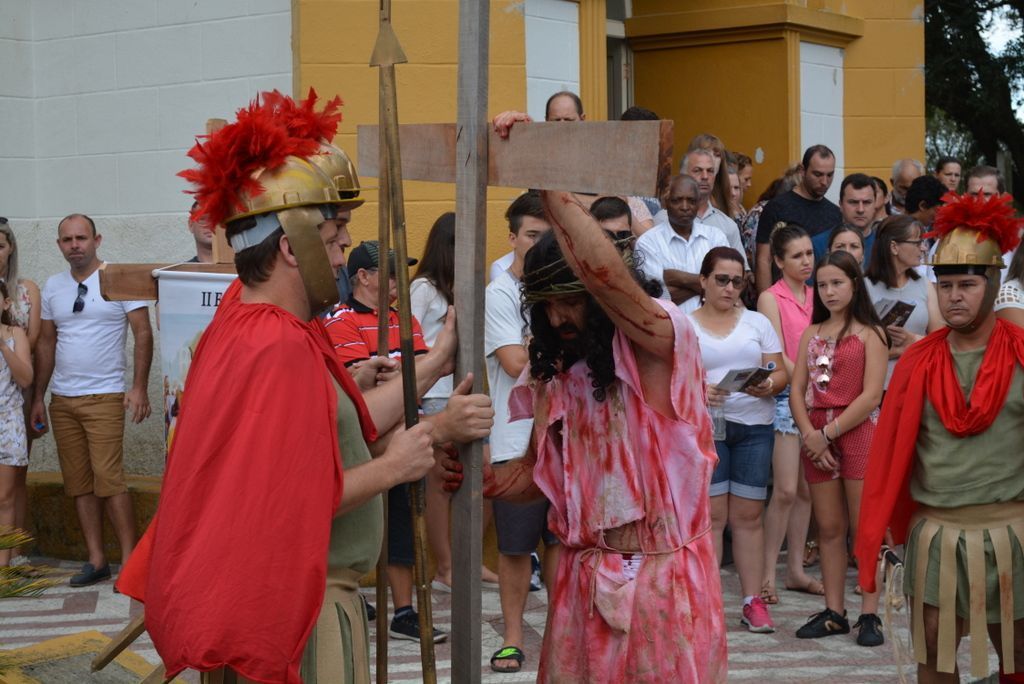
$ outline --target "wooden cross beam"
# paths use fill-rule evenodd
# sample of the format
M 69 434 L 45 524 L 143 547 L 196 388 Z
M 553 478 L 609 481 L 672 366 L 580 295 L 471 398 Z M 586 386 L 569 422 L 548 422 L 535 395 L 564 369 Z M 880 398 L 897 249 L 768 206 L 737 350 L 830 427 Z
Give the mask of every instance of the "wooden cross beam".
M 652 121 L 567 122 L 521 123 L 513 126 L 507 139 L 501 139 L 481 117 L 480 126 L 487 135 L 486 184 L 496 186 L 564 190 L 583 193 L 654 196 L 666 186 L 671 173 L 673 122 L 668 120 Z M 448 183 L 457 182 L 457 172 L 467 166 L 464 154 L 457 153 L 466 131 L 461 124 L 414 124 L 399 126 L 403 179 Z M 379 173 L 377 126 L 361 125 L 357 127 L 359 169 L 362 176 L 375 176 Z
M 673 126 L 672 121 L 531 123 L 514 125 L 507 140 L 499 138 L 487 121 L 487 7 L 471 0 L 460 1 L 460 50 L 458 84 L 458 124 L 403 125 L 399 127 L 402 179 L 456 183 L 455 299 L 459 334 L 457 377 L 474 372 L 474 392 L 482 391 L 484 296 L 486 265 L 486 189 L 488 185 L 567 190 L 584 193 L 657 196 L 671 177 Z M 477 442 L 463 447 L 464 485 L 453 498 L 452 681 L 474 683 L 481 680 L 480 570 L 482 559 L 482 444 Z M 359 172 L 365 177 L 380 174 L 378 126 L 358 126 Z

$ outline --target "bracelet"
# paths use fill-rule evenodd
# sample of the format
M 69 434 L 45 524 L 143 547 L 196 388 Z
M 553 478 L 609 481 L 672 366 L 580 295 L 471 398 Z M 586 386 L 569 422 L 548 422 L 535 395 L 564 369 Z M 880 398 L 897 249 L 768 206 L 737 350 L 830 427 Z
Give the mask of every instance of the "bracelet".
M 840 426 L 837 418 L 833 420 L 834 428 L 834 435 L 833 439 L 838 439 L 839 436 L 841 436 Z
M 768 383 L 768 392 L 770 393 L 772 392 L 774 387 L 774 383 L 773 379 L 770 375 L 767 379 Z
M 828 436 L 825 428 L 823 427 L 820 431 L 827 444 L 831 444 L 833 442 L 832 441 Z

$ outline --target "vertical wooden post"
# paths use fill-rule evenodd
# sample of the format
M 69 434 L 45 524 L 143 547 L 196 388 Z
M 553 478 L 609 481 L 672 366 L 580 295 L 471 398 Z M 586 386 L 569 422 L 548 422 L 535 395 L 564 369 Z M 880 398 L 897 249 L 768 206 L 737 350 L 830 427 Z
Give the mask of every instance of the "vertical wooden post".
M 378 339 L 377 354 L 387 357 L 389 351 L 389 278 L 390 264 L 387 255 L 390 248 L 390 203 L 387 170 L 387 149 L 384 125 L 379 125 L 379 152 L 380 164 L 378 196 L 378 266 L 380 281 L 385 285 L 379 288 L 378 311 Z M 377 611 L 375 624 L 376 638 L 376 684 L 385 684 L 388 680 L 388 644 L 389 640 L 388 619 L 389 610 L 388 601 L 388 503 L 389 491 L 382 491 L 383 529 L 380 554 L 377 562 L 375 588 Z M 384 12 L 390 9 L 381 4 L 381 21 L 389 21 Z M 384 90 L 384 75 L 382 69 L 379 73 L 380 91 Z M 382 101 L 379 108 L 379 122 L 383 124 L 384 108 Z
M 455 284 L 454 291 L 459 339 L 456 375 L 460 379 L 470 372 L 474 373 L 474 393 L 483 388 L 483 339 L 488 163 L 488 128 L 487 119 L 489 47 L 489 3 L 472 0 L 459 0 L 459 61 L 457 81 L 456 222 Z M 451 538 L 453 561 L 452 623 L 452 681 L 469 684 L 481 682 L 481 654 L 482 472 L 483 443 L 478 440 L 459 449 L 465 476 L 463 485 L 453 498 L 453 528 Z

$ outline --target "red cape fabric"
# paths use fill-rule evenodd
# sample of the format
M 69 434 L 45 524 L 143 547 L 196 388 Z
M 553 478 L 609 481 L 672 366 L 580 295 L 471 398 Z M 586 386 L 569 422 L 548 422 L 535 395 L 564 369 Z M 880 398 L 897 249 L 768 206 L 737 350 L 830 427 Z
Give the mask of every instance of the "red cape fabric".
M 1024 329 L 997 319 L 972 391 L 972 405 L 967 405 L 955 373 L 947 340 L 950 329 L 946 328 L 931 334 L 909 348 L 895 367 L 872 442 L 863 490 L 855 552 L 859 562 L 859 584 L 866 591 L 876 591 L 875 563 L 886 529 L 891 529 L 896 545 L 906 542 L 910 520 L 917 505 L 909 496 L 909 483 L 916 452 L 916 443 L 926 396 L 933 404 L 948 430 L 960 437 L 979 433 L 988 428 L 1004 404 L 1016 364 L 1024 365 Z
M 298 670 L 305 643 L 318 615 L 325 586 L 326 558 L 331 521 L 342 495 L 342 473 L 336 433 L 336 394 L 331 375 L 355 401 L 365 437 L 375 438 L 373 425 L 349 374 L 340 367 L 319 321 L 307 324 L 273 304 L 241 304 L 238 280 L 229 287 L 214 318 L 201 339 L 187 379 L 185 396 L 161 491 L 159 511 L 118 579 L 119 590 L 146 603 L 146 626 L 171 678 L 185 668 L 208 671 L 225 665 L 254 681 L 300 683 Z

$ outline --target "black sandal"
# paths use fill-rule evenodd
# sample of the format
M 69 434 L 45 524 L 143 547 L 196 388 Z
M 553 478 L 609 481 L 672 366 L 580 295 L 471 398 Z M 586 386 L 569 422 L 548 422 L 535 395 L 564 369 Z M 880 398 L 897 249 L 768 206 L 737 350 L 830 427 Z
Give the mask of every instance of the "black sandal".
M 525 655 L 520 648 L 513 646 L 505 646 L 494 653 L 490 660 L 492 671 L 499 673 L 514 673 L 519 672 L 525 659 Z M 515 660 L 517 665 L 500 667 L 495 664 L 497 660 Z

